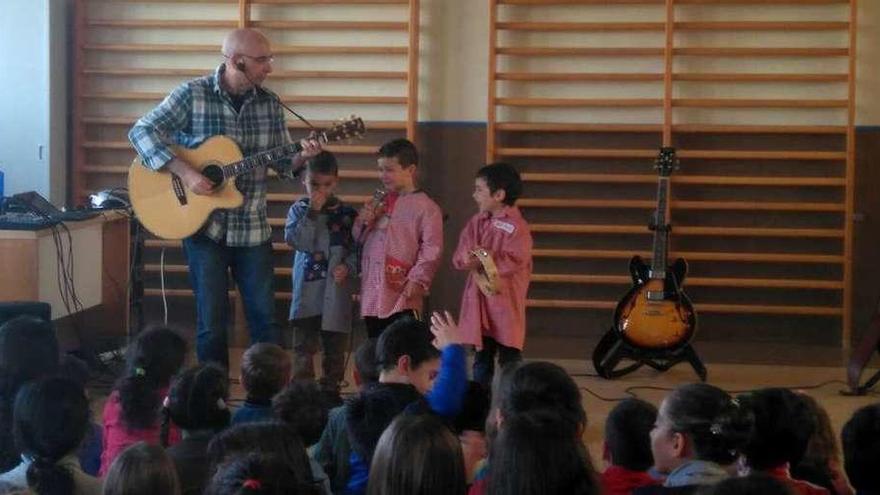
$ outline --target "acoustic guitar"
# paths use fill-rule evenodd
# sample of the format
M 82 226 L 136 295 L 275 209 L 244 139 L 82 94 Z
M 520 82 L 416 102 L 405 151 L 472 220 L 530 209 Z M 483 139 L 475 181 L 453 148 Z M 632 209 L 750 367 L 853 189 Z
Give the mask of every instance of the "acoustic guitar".
M 614 315 L 615 328 L 626 342 L 637 349 L 656 350 L 671 350 L 687 344 L 693 336 L 696 328 L 696 314 L 692 304 L 681 288 L 687 272 L 687 262 L 682 258 L 677 259 L 671 266 L 667 266 L 668 239 L 671 230 L 669 206 L 670 177 L 679 164 L 673 147 L 662 147 L 654 165 L 659 173 L 656 216 L 650 227 L 654 232 L 654 237 L 651 264 L 646 264 L 639 255 L 632 258 L 629 266 L 634 285 L 617 305 Z
M 253 170 L 293 156 L 302 149 L 299 142 L 284 145 L 244 158 L 237 144 L 227 136 L 213 136 L 194 149 L 175 146 L 170 147 L 175 155 L 198 170 L 214 184 L 214 189 L 210 195 L 197 195 L 188 190 L 179 176 L 163 169 L 156 171 L 144 166 L 138 156 L 134 159 L 128 173 L 128 185 L 131 204 L 138 219 L 152 234 L 165 239 L 182 239 L 196 233 L 204 224 L 212 212 L 218 209 L 229 209 L 242 206 L 244 198 L 233 182 L 235 177 Z M 362 135 L 366 131 L 362 119 L 353 117 L 317 134 L 316 138 L 322 143 L 330 143 Z

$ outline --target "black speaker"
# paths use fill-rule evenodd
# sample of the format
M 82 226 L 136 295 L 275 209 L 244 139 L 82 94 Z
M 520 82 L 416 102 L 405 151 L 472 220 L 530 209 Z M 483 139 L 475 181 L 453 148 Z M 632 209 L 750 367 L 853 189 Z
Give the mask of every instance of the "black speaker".
M 51 323 L 51 307 L 49 303 L 34 301 L 22 301 L 20 302 L 0 302 L 0 325 L 13 318 L 23 315 L 27 315 L 36 317 Z

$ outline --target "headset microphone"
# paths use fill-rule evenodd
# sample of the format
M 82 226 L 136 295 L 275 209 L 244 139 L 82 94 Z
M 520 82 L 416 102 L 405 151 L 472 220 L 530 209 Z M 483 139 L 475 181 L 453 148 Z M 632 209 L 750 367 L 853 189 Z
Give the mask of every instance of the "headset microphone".
M 301 120 L 303 122 L 312 130 L 317 132 L 318 130 L 306 119 L 286 105 L 278 96 L 273 93 L 268 91 L 259 84 L 258 84 L 251 79 L 247 73 L 246 68 L 246 63 L 242 60 L 237 61 L 235 66 L 255 88 L 257 90 L 269 96 L 275 100 L 285 109 Z

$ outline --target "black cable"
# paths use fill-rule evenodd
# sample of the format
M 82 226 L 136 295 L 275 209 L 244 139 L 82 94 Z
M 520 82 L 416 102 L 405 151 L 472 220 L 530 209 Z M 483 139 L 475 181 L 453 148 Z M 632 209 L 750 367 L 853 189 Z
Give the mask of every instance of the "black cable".
M 667 392 L 675 391 L 675 387 L 667 387 L 648 385 L 634 385 L 622 390 L 626 397 L 621 397 L 615 398 L 603 396 L 584 386 L 579 386 L 579 389 L 604 402 L 619 402 L 631 398 L 642 398 L 634 391 L 641 390 L 645 390 Z M 781 386 L 777 387 L 793 390 L 817 390 L 833 384 L 837 384 L 848 385 L 843 380 L 833 379 L 814 384 Z M 721 389 L 732 396 L 750 392 L 756 390 L 757 388 L 742 390 L 731 390 Z M 600 375 L 589 373 L 573 373 L 568 376 L 575 377 L 579 377 L 600 378 Z M 880 391 L 876 392 L 870 392 L 870 395 L 880 395 Z
M 586 392 L 600 400 L 606 402 L 619 402 L 631 398 L 636 397 L 630 393 L 630 397 L 613 398 L 605 397 L 597 393 L 586 387 L 582 386 L 579 389 Z
M 313 131 L 318 131 L 318 129 L 298 113 L 289 107 L 276 95 L 272 92 L 264 88 L 259 84 L 255 83 L 248 75 L 246 70 L 242 70 L 238 69 L 252 85 L 259 91 L 273 99 L 289 112 L 295 116 L 309 127 Z

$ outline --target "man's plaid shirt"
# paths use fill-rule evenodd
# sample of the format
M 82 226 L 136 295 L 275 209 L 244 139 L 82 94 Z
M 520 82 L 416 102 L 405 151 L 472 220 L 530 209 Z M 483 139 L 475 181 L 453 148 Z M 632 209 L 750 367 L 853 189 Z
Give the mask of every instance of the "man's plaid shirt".
M 291 142 L 285 123 L 283 110 L 274 98 L 268 94 L 254 89 L 247 94 L 239 112 L 235 111 L 229 94 L 221 88 L 220 78 L 226 66 L 221 64 L 213 74 L 185 83 L 178 87 L 154 109 L 137 121 L 129 133 L 129 139 L 146 166 L 158 171 L 175 157 L 168 146 L 173 143 L 191 149 L 214 135 L 225 135 L 236 141 L 245 157 Z M 200 232 L 217 242 L 236 247 L 255 246 L 268 241 L 271 232 L 266 213 L 266 167 L 258 167 L 250 172 L 237 177 L 234 181 L 244 197 L 244 205 L 235 209 L 214 211 Z M 291 160 L 284 160 L 271 166 L 283 176 L 290 174 Z

